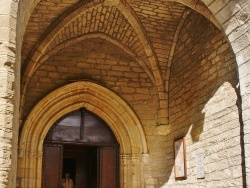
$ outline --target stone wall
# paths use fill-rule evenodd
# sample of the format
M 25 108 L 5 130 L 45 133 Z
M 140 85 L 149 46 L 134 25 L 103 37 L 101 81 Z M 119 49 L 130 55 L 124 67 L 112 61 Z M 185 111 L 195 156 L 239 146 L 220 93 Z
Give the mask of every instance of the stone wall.
M 244 151 L 250 151 L 250 145 L 249 136 L 250 132 L 249 123 L 250 118 L 249 91 L 249 77 L 250 73 L 249 69 L 250 59 L 249 53 L 250 49 L 249 28 L 249 9 L 250 5 L 249 1 L 243 0 L 228 0 L 224 1 L 212 0 L 201 0 L 211 11 L 216 18 L 219 22 L 226 34 L 228 40 L 232 47 L 235 54 L 238 66 L 239 81 L 240 87 L 240 94 L 242 98 L 242 117 L 244 128 Z M 36 0 L 24 1 L 20 1 L 19 11 L 20 15 L 18 26 L 18 34 L 21 39 L 23 35 L 30 16 L 33 10 L 40 0 Z M 246 160 L 246 174 L 247 185 L 250 185 L 250 152 L 244 152 L 244 156 Z M 4 0 L 4 9 L 7 10 L 11 6 L 6 7 L 7 5 Z M 189 1 L 177 0 L 178 2 L 183 3 L 189 3 Z M 200 8 L 199 12 L 205 14 L 204 9 Z M 195 7 L 195 4 L 190 3 L 189 6 L 191 7 Z M 19 52 L 20 54 L 21 42 L 18 46 Z
M 41 65 L 32 78 L 27 90 L 25 109 L 24 108 L 25 114 L 24 119 L 37 102 L 43 98 L 46 95 L 55 89 L 68 83 L 71 83 L 76 81 L 87 80 L 92 81 L 110 89 L 121 96 L 132 108 L 140 118 L 144 125 L 156 125 L 156 113 L 158 106 L 156 90 L 150 79 L 135 60 L 116 46 L 109 43 L 102 39 L 88 39 L 75 44 L 71 45 L 55 54 L 55 55 L 51 57 L 42 65 Z
M 190 16 L 186 23 L 190 20 L 190 24 L 184 25 L 180 35 L 171 69 L 170 82 L 170 112 L 171 135 L 167 137 L 159 135 L 155 126 L 156 124 L 157 97 L 152 97 L 156 94 L 153 85 L 137 64 L 135 68 L 139 70 L 138 74 L 130 74 L 128 67 L 134 64 L 132 58 L 117 51 L 109 57 L 105 55 L 108 52 L 114 51 L 114 47 L 103 45 L 108 49 L 101 52 L 99 46 L 104 41 L 84 41 L 82 46 L 78 45 L 68 48 L 59 52 L 48 60 L 36 72 L 32 79 L 27 91 L 27 96 L 28 100 L 25 106 L 24 118 L 36 103 L 44 96 L 54 89 L 71 81 L 85 79 L 92 80 L 105 86 L 111 89 L 123 97 L 124 100 L 130 104 L 142 121 L 148 142 L 150 154 L 147 160 L 145 160 L 145 182 L 148 187 L 171 186 L 176 187 L 178 184 L 180 187 L 192 185 L 195 181 L 195 159 L 194 157 L 196 153 L 204 153 L 206 164 L 212 169 L 206 169 L 206 173 L 214 174 L 202 180 L 199 180 L 197 184 L 201 185 L 205 184 L 212 187 L 218 182 L 222 185 L 225 183 L 223 179 L 232 179 L 227 186 L 238 186 L 243 185 L 240 180 L 241 168 L 239 170 L 241 158 L 241 148 L 236 148 L 237 153 L 231 152 L 232 148 L 240 146 L 240 128 L 238 120 L 238 109 L 236 105 L 237 96 L 235 92 L 237 76 L 236 77 L 237 68 L 232 53 L 225 37 L 210 24 L 200 17 L 200 20 L 196 20 Z M 188 155 L 188 179 L 184 181 L 175 182 L 173 176 L 173 139 L 187 134 L 187 145 L 188 153 L 193 153 Z M 226 148 L 226 157 L 224 161 L 228 164 L 218 165 L 217 161 L 220 156 L 224 157 L 223 154 L 212 155 L 223 147 L 224 139 L 228 144 L 229 148 Z M 232 135 L 231 140 L 228 140 L 217 132 L 227 132 L 223 136 Z M 216 144 L 217 150 L 211 149 L 211 144 Z M 237 177 L 231 174 L 232 171 L 236 171 Z M 230 166 L 230 168 L 230 174 L 225 169 Z M 93 52 L 88 51 L 92 47 Z M 231 185 L 232 181 L 237 185 Z M 211 167 L 218 167 L 216 170 Z M 220 176 L 222 179 L 215 179 Z M 185 31 L 190 36 L 186 36 Z M 222 171 L 222 175 L 217 173 Z M 125 61 L 122 57 L 126 56 Z M 213 132 L 214 136 L 210 136 Z M 229 143 L 233 143 L 232 147 Z M 98 52 L 93 49 L 98 49 Z M 231 157 L 233 161 L 229 160 Z
M 9 188 L 15 187 L 16 173 L 17 149 L 18 128 L 18 124 L 19 88 L 19 82 L 20 76 L 18 66 L 16 66 L 16 24 L 18 5 L 17 1 L 7 0 L 5 1 L 0 1 L 0 79 L 0 145 L 0 187 L 4 188 L 8 187 Z
M 243 187 L 242 179 L 241 152 L 242 152 L 241 145 L 239 114 L 237 91 L 237 68 L 234 57 L 225 37 L 219 32 L 212 25 L 197 14 L 192 13 L 187 18 L 182 28 L 177 44 L 171 69 L 170 92 L 170 122 L 172 129 L 167 141 L 168 145 L 169 156 L 168 172 L 171 172 L 170 179 L 164 187 L 213 187 Z M 184 136 L 186 137 L 187 161 L 187 180 L 174 180 L 173 163 L 173 140 Z M 204 159 L 205 179 L 196 179 L 196 167 L 195 156 L 200 153 L 204 155 Z
M 250 139 L 250 116 L 249 93 L 249 88 L 250 78 L 249 80 L 250 73 L 249 69 L 250 61 L 250 43 L 249 32 L 250 26 L 249 22 L 250 18 L 250 5 L 249 1 L 242 0 L 236 1 L 233 0 L 229 1 L 203 0 L 204 2 L 218 20 L 222 26 L 235 54 L 238 67 L 239 82 L 241 99 L 242 103 L 242 114 L 244 142 L 244 153 L 246 168 L 246 177 L 242 177 L 245 179 L 247 188 L 250 184 L 250 151 Z
M 190 66 L 183 67 L 183 70 L 176 71 L 176 73 L 182 72 L 187 77 L 181 77 L 186 85 L 181 92 L 182 96 L 187 97 L 183 99 L 179 96 L 174 95 L 177 91 L 174 86 L 178 87 L 181 84 L 176 83 L 171 85 L 171 98 L 176 99 L 169 105 L 174 109 L 183 112 L 183 116 L 178 116 L 177 112 L 171 111 L 171 117 L 170 121 L 173 128 L 173 136 L 168 138 L 161 136 L 154 137 L 157 134 L 154 126 L 144 126 L 150 146 L 152 159 L 148 163 L 155 161 L 155 163 L 145 168 L 147 186 L 151 187 L 163 185 L 170 176 L 171 178 L 166 185 L 177 187 L 177 184 L 182 187 L 196 181 L 197 179 L 190 180 L 195 177 L 194 158 L 188 155 L 188 164 L 191 170 L 187 172 L 189 176 L 187 180 L 174 183 L 172 169 L 173 162 L 172 149 L 172 141 L 175 137 L 187 134 L 187 149 L 195 154 L 197 152 L 204 152 L 206 164 L 210 164 L 214 167 L 217 167 L 215 161 L 221 156 L 226 156 L 226 167 L 230 166 L 232 171 L 239 172 L 239 155 L 229 150 L 238 151 L 239 142 L 239 133 L 238 112 L 236 105 L 235 80 L 235 74 L 238 72 L 240 84 L 240 94 L 242 98 L 242 114 L 244 129 L 244 147 L 240 148 L 245 150 L 244 156 L 246 159 L 247 185 L 250 185 L 249 170 L 250 149 L 249 132 L 249 112 L 250 108 L 249 101 L 249 66 L 250 62 L 249 15 L 250 2 L 245 0 L 233 1 L 202 0 L 217 18 L 222 26 L 224 30 L 236 56 L 238 70 L 233 62 L 231 68 L 234 73 L 230 74 L 230 70 L 223 71 L 224 68 L 214 68 L 213 60 L 217 63 L 218 52 L 212 57 L 213 52 L 209 52 L 211 56 L 209 61 L 203 61 L 204 59 L 208 60 L 209 55 L 200 54 L 199 62 L 206 71 L 200 75 L 206 76 L 208 83 L 201 79 L 199 83 L 193 78 L 190 69 L 194 67 L 199 73 L 200 69 L 191 62 L 185 62 Z M 1 83 L 0 90 L 1 95 L 0 128 L 0 161 L 1 165 L 0 172 L 1 177 L 0 182 L 0 187 L 14 187 L 16 167 L 15 159 L 17 142 L 18 128 L 19 79 L 20 77 L 19 70 L 22 39 L 29 16 L 39 0 L 25 1 L 20 1 L 19 11 L 18 31 L 16 31 L 15 25 L 17 14 L 17 1 L 6 0 L 0 2 L 0 34 Z M 236 187 L 241 185 L 240 178 L 228 172 L 221 164 L 214 172 L 224 169 L 226 175 L 225 179 L 229 178 L 234 180 L 235 185 L 230 184 L 229 186 Z M 203 180 L 197 181 L 202 186 L 208 179 L 213 183 L 207 183 L 208 187 L 214 185 L 213 181 L 222 182 L 221 179 L 216 179 L 222 175 L 214 173 L 217 177 L 207 177 Z M 223 140 L 229 144 L 223 155 L 212 155 L 222 148 L 221 144 Z M 229 46 L 220 44 L 227 42 L 221 35 L 222 39 L 214 43 L 220 46 L 222 51 L 227 51 Z M 185 54 L 189 52 L 183 48 L 184 54 L 179 53 L 174 57 L 179 59 L 185 60 Z M 220 59 L 219 62 L 229 62 L 232 57 L 226 58 L 227 54 L 223 60 Z M 178 67 L 178 61 L 175 59 L 172 70 L 174 71 L 174 66 Z M 148 124 L 156 125 L 151 116 Z M 36 97 L 30 105 L 31 108 L 38 100 Z M 210 145 L 215 145 L 218 150 L 212 151 Z M 233 140 L 226 140 L 225 135 L 230 135 Z M 195 100 L 189 100 L 192 94 L 197 97 Z M 209 70 L 205 68 L 209 63 L 213 65 Z M 218 136 L 213 137 L 207 136 L 211 132 Z M 15 37 L 17 34 L 19 42 L 17 47 Z M 164 175 L 166 168 L 169 169 L 168 176 Z M 188 38 L 182 37 L 184 45 Z M 218 78 L 215 84 L 208 84 L 215 82 L 214 77 Z M 205 102 L 201 107 L 199 100 Z M 187 122 L 182 120 L 183 117 L 188 118 Z M 47 94 L 48 90 L 41 94 L 43 95 Z M 154 110 L 156 103 L 152 102 Z M 229 155 L 233 161 L 228 160 Z M 156 147 L 159 143 L 162 147 Z M 225 69 L 230 69 L 230 65 Z M 192 88 L 192 92 L 187 88 Z M 201 93 L 204 89 L 206 93 Z M 31 109 L 26 109 L 26 114 L 27 112 Z M 154 114 L 151 110 L 149 114 Z M 178 44 L 181 50 L 181 44 Z M 221 55 L 221 58 L 227 53 Z M 228 134 L 219 134 L 224 132 Z M 193 118 L 189 117 L 194 114 Z M 211 77 L 207 76 L 211 73 Z M 177 113 L 177 117 L 173 116 Z M 209 138 L 214 141 L 209 141 Z

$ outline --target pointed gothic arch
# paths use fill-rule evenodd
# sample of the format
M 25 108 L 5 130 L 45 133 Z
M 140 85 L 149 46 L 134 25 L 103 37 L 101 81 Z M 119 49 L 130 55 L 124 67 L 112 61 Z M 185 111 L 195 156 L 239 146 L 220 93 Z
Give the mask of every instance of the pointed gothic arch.
M 41 100 L 32 111 L 25 122 L 20 138 L 19 149 L 19 158 L 18 175 L 22 182 L 22 187 L 28 188 L 29 187 L 41 187 L 42 175 L 43 142 L 50 128 L 59 118 L 68 113 L 81 107 L 83 107 L 101 117 L 110 127 L 117 139 L 120 145 L 120 183 L 121 187 L 143 187 L 142 174 L 142 164 L 141 160 L 144 154 L 147 154 L 147 148 L 145 136 L 141 125 L 137 117 L 129 106 L 117 95 L 104 87 L 94 83 L 86 81 L 82 81 L 69 84 L 54 91 Z

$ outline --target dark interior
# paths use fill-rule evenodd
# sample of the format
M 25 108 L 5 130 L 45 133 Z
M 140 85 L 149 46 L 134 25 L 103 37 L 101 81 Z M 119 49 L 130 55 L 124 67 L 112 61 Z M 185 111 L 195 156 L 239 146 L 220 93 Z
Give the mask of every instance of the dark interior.
M 97 154 L 98 148 L 93 146 L 91 147 L 84 146 L 78 145 L 64 145 L 63 155 L 63 159 L 62 176 L 63 177 L 66 172 L 70 173 L 70 176 L 74 183 L 75 187 L 76 188 L 85 187 L 92 188 L 96 188 L 97 186 L 97 173 L 98 169 L 97 160 L 98 162 Z

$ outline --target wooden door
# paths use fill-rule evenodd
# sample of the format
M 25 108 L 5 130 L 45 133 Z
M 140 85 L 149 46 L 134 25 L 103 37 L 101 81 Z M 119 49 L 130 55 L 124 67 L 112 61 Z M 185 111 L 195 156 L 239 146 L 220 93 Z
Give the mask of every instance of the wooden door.
M 43 188 L 59 188 L 61 185 L 61 173 L 62 155 L 62 149 L 63 149 L 61 145 L 44 145 L 43 162 Z
M 101 147 L 100 150 L 100 180 L 99 178 L 100 184 L 100 188 L 117 188 L 119 187 L 119 183 L 118 178 L 119 180 L 118 155 L 118 148 L 116 147 Z
M 84 157 L 80 158 L 77 158 L 76 161 L 76 173 L 75 184 L 75 188 L 83 188 L 88 187 L 87 184 L 87 176 L 86 163 L 84 159 Z

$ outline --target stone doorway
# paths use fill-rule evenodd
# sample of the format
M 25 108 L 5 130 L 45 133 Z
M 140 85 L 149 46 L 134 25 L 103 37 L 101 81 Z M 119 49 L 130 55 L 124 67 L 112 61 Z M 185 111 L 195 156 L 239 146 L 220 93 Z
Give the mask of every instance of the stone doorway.
M 42 163 L 44 155 L 43 148 L 46 138 L 49 132 L 58 119 L 71 112 L 84 108 L 104 120 L 112 131 L 119 145 L 119 186 L 122 188 L 128 187 L 135 188 L 144 187 L 144 180 L 142 171 L 143 167 L 142 159 L 146 158 L 148 154 L 146 140 L 141 124 L 134 112 L 121 98 L 111 91 L 104 87 L 94 83 L 86 81 L 82 81 L 69 84 L 57 89 L 48 95 L 38 103 L 29 115 L 24 124 L 20 137 L 18 163 L 18 173 L 17 177 L 20 184 L 20 188 L 42 188 L 42 175 L 43 163 Z
M 43 175 L 42 180 L 43 188 L 56 188 L 60 187 L 62 178 L 64 178 L 65 173 L 69 173 L 72 180 L 73 180 L 75 188 L 87 187 L 92 188 L 110 187 L 115 188 L 119 188 L 119 157 L 119 146 L 112 132 L 104 121 L 90 112 L 84 109 L 81 109 L 74 111 L 67 114 L 58 120 L 52 127 L 46 137 L 43 148 L 44 157 L 43 158 Z

